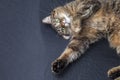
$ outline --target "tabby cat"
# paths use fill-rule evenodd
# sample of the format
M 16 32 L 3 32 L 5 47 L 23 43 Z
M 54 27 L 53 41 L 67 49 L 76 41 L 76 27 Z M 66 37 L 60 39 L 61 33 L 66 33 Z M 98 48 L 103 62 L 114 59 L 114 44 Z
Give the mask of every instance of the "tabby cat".
M 94 43 L 100 39 L 103 38 L 107 38 L 112 48 L 116 49 L 117 54 L 120 55 L 120 0 L 77 0 L 73 1 L 64 5 L 65 6 L 60 6 L 54 9 L 51 13 L 51 15 L 43 19 L 43 23 L 51 24 L 54 29 L 64 38 L 67 39 L 71 38 L 69 43 L 65 50 L 64 51 L 52 64 L 52 72 L 56 73 L 60 73 L 65 67 L 75 60 L 83 54 L 84 54 L 87 49 L 88 49 L 90 44 Z M 108 72 L 108 76 L 113 79 L 118 79 L 120 80 L 120 66 L 112 68 Z

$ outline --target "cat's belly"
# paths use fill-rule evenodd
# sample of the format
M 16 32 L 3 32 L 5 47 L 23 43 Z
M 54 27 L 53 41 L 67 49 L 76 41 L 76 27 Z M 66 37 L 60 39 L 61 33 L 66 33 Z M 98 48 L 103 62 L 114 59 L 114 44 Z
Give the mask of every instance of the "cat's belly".
M 85 25 L 86 27 L 90 27 L 94 28 L 98 30 L 107 30 L 108 23 L 108 19 L 107 21 L 106 19 L 101 17 L 102 18 L 89 19 L 91 20 L 85 21 Z
M 101 30 L 107 30 L 107 24 L 103 22 L 99 22 L 95 21 L 97 22 L 92 22 L 89 27 L 96 28 L 94 29 Z

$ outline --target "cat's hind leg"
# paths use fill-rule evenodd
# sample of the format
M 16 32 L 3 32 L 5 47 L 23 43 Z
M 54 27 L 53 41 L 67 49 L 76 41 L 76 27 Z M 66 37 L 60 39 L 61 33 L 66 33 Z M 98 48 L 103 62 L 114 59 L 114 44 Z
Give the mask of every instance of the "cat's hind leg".
M 115 49 L 116 49 L 117 54 L 120 55 L 120 30 L 116 30 L 112 32 L 108 38 L 108 40 L 110 44 L 111 47 Z
M 118 55 L 120 55 L 120 30 L 116 30 L 112 32 L 108 38 L 109 42 L 111 47 L 115 48 Z M 108 72 L 108 76 L 113 79 L 118 80 L 120 80 L 120 66 L 116 67 L 115 67 L 109 70 Z M 119 77 L 119 78 L 118 79 L 118 77 Z
M 118 67 L 115 67 L 109 70 L 108 72 L 108 76 L 113 79 L 116 80 L 120 80 L 120 66 L 116 66 Z

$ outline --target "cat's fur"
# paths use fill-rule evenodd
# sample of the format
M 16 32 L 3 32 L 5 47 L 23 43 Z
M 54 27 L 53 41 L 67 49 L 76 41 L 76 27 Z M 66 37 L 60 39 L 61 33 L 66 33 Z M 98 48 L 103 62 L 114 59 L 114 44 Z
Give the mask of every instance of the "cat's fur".
M 68 45 L 64 51 L 60 56 L 60 57 L 55 60 L 52 64 L 52 71 L 56 73 L 58 73 L 62 71 L 66 66 L 75 60 L 83 54 L 88 49 L 90 44 L 94 43 L 100 39 L 103 38 L 107 38 L 112 48 L 116 49 L 117 54 L 120 55 L 120 0 L 75 0 L 63 6 L 58 7 L 53 10 L 51 16 L 48 17 L 43 20 L 44 23 L 49 23 L 53 25 L 53 26 L 57 31 L 59 33 L 64 36 L 69 34 L 71 37 L 70 43 Z M 120 66 L 116 67 L 113 68 L 108 71 L 108 76 L 114 79 L 120 76 Z M 65 29 L 61 32 L 58 31 L 58 27 L 60 29 L 64 28 Z M 54 22 L 54 19 L 59 19 L 58 22 L 59 23 Z M 52 21 L 47 21 L 48 19 L 48 18 Z M 65 24 L 67 23 L 68 25 L 66 26 Z M 66 34 L 65 32 L 64 30 L 66 30 Z

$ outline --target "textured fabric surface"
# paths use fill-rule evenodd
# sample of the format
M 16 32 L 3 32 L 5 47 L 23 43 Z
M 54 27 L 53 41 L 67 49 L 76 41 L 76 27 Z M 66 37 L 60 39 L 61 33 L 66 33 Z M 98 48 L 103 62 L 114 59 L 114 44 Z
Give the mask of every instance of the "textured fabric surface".
M 49 25 L 42 24 L 41 21 L 45 16 L 49 15 L 51 10 L 55 7 L 66 3 L 70 1 L 71 0 L 0 0 L 0 80 L 109 80 L 107 77 L 106 73 L 108 69 L 118 65 L 120 64 L 120 59 L 117 55 L 115 51 L 109 47 L 107 40 L 102 40 L 98 42 L 95 44 L 91 45 L 90 49 L 86 52 L 86 54 L 69 66 L 61 75 L 57 76 L 53 75 L 51 72 L 51 62 L 57 58 L 61 53 L 64 49 L 69 41 L 67 41 L 58 36 L 55 31 L 53 31 Z

